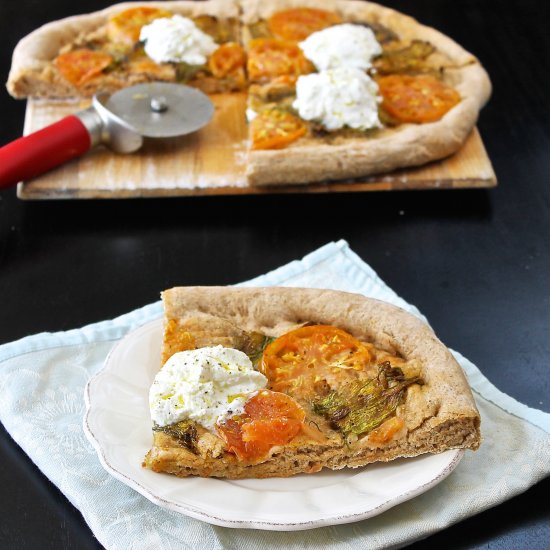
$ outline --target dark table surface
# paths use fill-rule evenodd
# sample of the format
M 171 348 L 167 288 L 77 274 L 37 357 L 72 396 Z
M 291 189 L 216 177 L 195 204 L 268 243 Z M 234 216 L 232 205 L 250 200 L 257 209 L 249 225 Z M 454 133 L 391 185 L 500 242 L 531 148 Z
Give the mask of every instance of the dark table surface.
M 16 198 L 14 188 L 0 192 L 0 344 L 41 331 L 59 331 L 110 318 L 156 300 L 160 290 L 175 285 L 225 285 L 248 279 L 304 255 L 327 242 L 343 238 L 397 292 L 426 314 L 441 340 L 473 361 L 498 388 L 527 405 L 550 412 L 550 130 L 549 87 L 550 3 L 539 0 L 404 0 L 386 2 L 445 32 L 479 57 L 493 79 L 494 95 L 480 116 L 479 127 L 499 180 L 497 189 L 317 195 L 189 198 L 144 200 L 23 202 Z M 80 514 L 40 472 L 4 430 L 0 428 L 0 548 L 95 548 L 100 547 Z M 415 546 L 426 548 L 550 548 L 550 479 L 545 480 L 524 494 L 435 535 Z M 0 5 L 0 78 L 7 79 L 11 53 L 19 39 L 40 25 L 54 19 L 107 6 L 107 1 L 83 0 L 70 4 L 63 0 L 1 0 Z M 0 145 L 21 136 L 25 105 L 0 89 Z

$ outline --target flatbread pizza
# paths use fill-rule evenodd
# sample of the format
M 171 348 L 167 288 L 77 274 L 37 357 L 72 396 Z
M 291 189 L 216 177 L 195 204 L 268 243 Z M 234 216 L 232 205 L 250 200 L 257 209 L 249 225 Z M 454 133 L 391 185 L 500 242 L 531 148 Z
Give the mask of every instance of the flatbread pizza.
M 247 93 L 248 107 L 241 115 L 249 120 L 249 144 L 245 174 L 250 185 L 304 184 L 321 181 L 357 178 L 422 164 L 447 157 L 459 149 L 475 125 L 479 112 L 491 94 L 490 79 L 478 60 L 450 38 L 408 16 L 378 4 L 356 0 L 246 0 L 234 1 L 210 0 L 203 2 L 179 1 L 117 4 L 102 11 L 52 22 L 26 36 L 16 47 L 7 86 L 14 97 L 88 97 L 100 91 L 110 92 L 134 84 L 160 80 L 191 85 L 209 94 Z
M 480 443 L 480 419 L 469 386 L 458 363 L 425 323 L 395 306 L 359 295 L 329 290 L 275 288 L 178 287 L 163 291 L 164 331 L 160 369 L 151 388 L 150 401 L 154 443 L 144 460 L 145 468 L 174 475 L 231 478 L 265 478 L 364 466 L 370 463 L 455 449 L 477 449 Z

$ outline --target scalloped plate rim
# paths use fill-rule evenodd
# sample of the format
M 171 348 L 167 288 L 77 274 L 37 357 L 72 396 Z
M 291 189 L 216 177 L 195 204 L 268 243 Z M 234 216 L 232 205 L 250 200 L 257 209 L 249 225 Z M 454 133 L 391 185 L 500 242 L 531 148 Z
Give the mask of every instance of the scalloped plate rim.
M 111 475 L 139 493 L 156 505 L 211 524 L 225 527 L 283 531 L 294 531 L 350 523 L 373 517 L 382 513 L 397 505 L 413 498 L 427 491 L 445 479 L 456 467 L 462 459 L 465 452 L 461 449 L 450 450 L 437 456 L 445 455 L 449 457 L 433 477 L 413 488 L 391 497 L 377 505 L 356 512 L 339 514 L 336 509 L 333 516 L 295 522 L 258 519 L 232 519 L 224 517 L 223 510 L 216 514 L 202 510 L 191 504 L 164 498 L 140 482 L 131 474 L 132 466 L 128 463 L 129 471 L 122 471 L 110 463 L 105 446 L 102 442 L 101 436 L 97 436 L 89 422 L 94 410 L 94 390 L 106 375 L 117 352 L 129 345 L 142 333 L 157 329 L 163 319 L 157 318 L 132 330 L 113 345 L 99 371 L 92 376 L 86 385 L 84 395 L 86 410 L 83 421 L 84 432 L 97 454 L 102 467 Z M 185 479 L 174 477 L 174 484 L 185 482 Z M 290 478 L 281 478 L 282 481 L 294 479 Z M 428 457 L 437 455 L 422 455 Z M 201 481 L 208 481 L 205 477 Z

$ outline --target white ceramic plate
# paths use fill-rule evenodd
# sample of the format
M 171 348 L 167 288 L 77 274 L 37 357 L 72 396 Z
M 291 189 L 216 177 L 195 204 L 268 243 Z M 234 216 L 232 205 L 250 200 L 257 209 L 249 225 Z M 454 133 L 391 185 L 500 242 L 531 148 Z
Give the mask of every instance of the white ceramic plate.
M 84 420 L 85 432 L 97 451 L 101 462 L 107 471 L 158 505 L 216 525 L 232 527 L 290 531 L 353 522 L 374 516 L 431 488 L 450 474 L 460 461 L 464 453 L 459 450 L 369 466 L 355 470 L 323 471 L 314 475 L 300 475 L 290 478 L 256 479 L 232 481 L 215 479 L 191 478 L 180 479 L 173 476 L 155 473 L 142 467 L 141 463 L 152 442 L 151 424 L 148 406 L 148 390 L 159 367 L 162 320 L 155 320 L 130 333 L 114 347 L 105 362 L 103 369 L 88 382 L 85 395 L 87 410 Z

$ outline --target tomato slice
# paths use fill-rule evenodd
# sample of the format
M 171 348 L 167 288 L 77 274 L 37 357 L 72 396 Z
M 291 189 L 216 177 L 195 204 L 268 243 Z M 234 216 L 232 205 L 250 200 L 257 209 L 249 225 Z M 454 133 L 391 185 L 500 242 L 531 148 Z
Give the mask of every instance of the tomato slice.
M 267 21 L 268 27 L 272 34 L 278 38 L 287 40 L 300 41 L 304 39 L 312 33 L 342 22 L 341 17 L 336 13 L 320 9 L 301 7 L 280 11 L 271 16 Z
M 368 438 L 371 443 L 384 444 L 392 440 L 399 431 L 402 430 L 405 424 L 403 418 L 395 416 L 385 421 L 379 426 L 370 432 Z
M 142 27 L 150 23 L 155 19 L 165 17 L 172 17 L 172 13 L 165 9 L 144 6 L 127 9 L 110 17 L 107 24 L 107 34 L 109 39 L 114 42 L 120 42 L 132 45 L 139 41 L 140 32 Z
M 235 42 L 228 42 L 218 47 L 210 57 L 208 62 L 208 66 L 212 73 L 217 78 L 223 78 L 244 68 L 246 64 L 246 55 L 244 50 L 241 45 Z
M 336 376 L 336 380 L 340 382 L 345 379 L 353 379 L 357 372 L 370 367 L 374 357 L 371 344 L 361 342 L 345 331 L 331 325 L 314 325 L 299 328 L 282 335 L 265 348 L 260 367 L 261 371 L 268 377 L 272 389 L 276 391 L 284 391 L 297 397 L 306 397 L 315 392 L 316 383 L 323 380 L 330 380 Z
M 64 53 L 58 56 L 54 61 L 55 65 L 62 76 L 71 83 L 76 86 L 81 86 L 102 72 L 105 68 L 111 64 L 112 58 L 109 54 L 102 52 L 83 48 Z
M 426 75 L 413 76 L 409 75 L 390 75 L 377 79 L 379 89 L 383 99 L 382 108 L 391 116 L 401 122 L 421 123 L 432 122 L 440 119 L 461 100 L 460 96 L 456 90 L 432 76 Z
M 251 420 L 242 426 L 243 438 L 244 442 L 257 441 L 267 441 L 272 445 L 282 445 L 291 440 L 300 430 L 300 426 L 305 417 L 305 413 L 297 403 L 290 397 L 282 393 L 264 390 L 249 399 L 244 408 Z
M 278 149 L 283 148 L 305 135 L 307 129 L 304 123 L 297 117 L 290 113 L 280 109 L 273 108 L 262 111 L 253 119 L 250 125 L 252 144 L 252 149 Z
M 258 82 L 269 80 L 276 77 L 286 75 L 297 76 L 312 72 L 314 68 L 310 61 L 305 58 L 301 49 L 295 43 L 275 39 L 261 38 L 250 41 L 249 47 L 247 67 L 250 80 Z
M 235 453 L 239 460 L 256 461 L 264 457 L 273 446 L 286 444 L 294 438 L 300 431 L 305 418 L 305 414 L 302 408 L 289 396 L 268 390 L 263 390 L 251 397 L 244 406 L 245 414 L 231 418 L 218 425 L 218 431 L 226 443 L 228 451 Z

